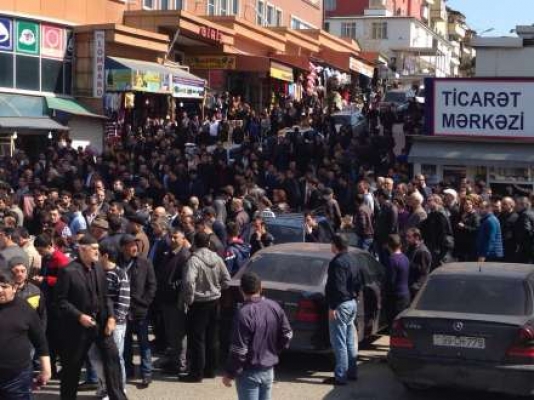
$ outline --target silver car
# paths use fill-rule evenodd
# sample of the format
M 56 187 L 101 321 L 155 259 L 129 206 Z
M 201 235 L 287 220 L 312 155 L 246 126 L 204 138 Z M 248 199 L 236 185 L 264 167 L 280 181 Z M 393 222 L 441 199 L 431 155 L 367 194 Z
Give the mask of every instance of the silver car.
M 390 366 L 405 386 L 411 389 L 420 389 L 434 386 L 451 387 L 529 396 L 534 395 L 534 266 L 521 264 L 485 263 L 457 263 L 443 266 L 434 271 L 410 307 L 398 316 L 393 324 L 388 358 Z

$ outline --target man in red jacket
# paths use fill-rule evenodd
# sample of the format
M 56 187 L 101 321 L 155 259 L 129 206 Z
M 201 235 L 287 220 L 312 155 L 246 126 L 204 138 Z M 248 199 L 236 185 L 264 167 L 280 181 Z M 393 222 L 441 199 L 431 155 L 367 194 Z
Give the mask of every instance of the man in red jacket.
M 59 325 L 57 318 L 57 308 L 54 303 L 54 291 L 58 276 L 59 270 L 67 266 L 70 262 L 69 258 L 64 254 L 53 246 L 51 238 L 45 234 L 41 234 L 35 238 L 34 243 L 35 248 L 42 258 L 42 266 L 39 274 L 32 279 L 41 289 L 44 295 L 47 315 L 47 329 L 46 333 L 52 362 L 52 372 L 54 377 L 57 377 L 56 360 L 56 356 L 59 349 L 58 335 Z

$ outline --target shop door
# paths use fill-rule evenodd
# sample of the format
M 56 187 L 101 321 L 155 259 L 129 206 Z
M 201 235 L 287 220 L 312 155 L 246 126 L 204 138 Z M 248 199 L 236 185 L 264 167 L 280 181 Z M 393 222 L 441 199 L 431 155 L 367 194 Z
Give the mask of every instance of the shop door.
M 443 182 L 450 185 L 454 187 L 459 187 L 462 179 L 466 178 L 467 174 L 467 166 L 443 166 Z

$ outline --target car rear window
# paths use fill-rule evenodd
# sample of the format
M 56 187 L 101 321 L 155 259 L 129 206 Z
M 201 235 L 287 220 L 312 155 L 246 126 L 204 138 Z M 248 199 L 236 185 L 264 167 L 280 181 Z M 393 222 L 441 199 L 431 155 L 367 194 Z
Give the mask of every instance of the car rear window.
M 267 224 L 267 230 L 273 235 L 275 244 L 302 242 L 303 242 L 304 238 L 303 227 L 292 227 L 277 225 L 273 225 Z
M 486 279 L 479 277 L 466 277 L 456 276 L 454 277 L 434 277 L 429 280 L 415 308 L 419 310 L 452 312 L 478 314 L 516 316 L 522 316 L 530 313 L 529 298 L 526 285 L 523 281 L 516 279 Z
M 294 255 L 272 254 L 264 254 L 254 259 L 247 267 L 247 271 L 256 273 L 264 281 L 313 286 L 317 286 L 321 284 L 324 278 L 328 264 L 326 260 L 310 257 Z

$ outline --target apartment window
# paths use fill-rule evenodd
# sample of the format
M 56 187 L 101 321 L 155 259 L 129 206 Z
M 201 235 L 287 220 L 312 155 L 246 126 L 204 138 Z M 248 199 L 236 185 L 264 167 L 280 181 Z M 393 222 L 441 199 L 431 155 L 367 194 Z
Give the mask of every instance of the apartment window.
M 268 4 L 267 6 L 266 21 L 266 22 L 268 26 L 272 26 L 275 25 L 274 22 L 274 15 L 275 9 L 273 5 Z
M 387 22 L 373 22 L 372 25 L 372 39 L 387 39 Z
M 207 15 L 220 15 L 224 16 L 231 15 L 238 15 L 239 11 L 239 0 L 207 0 Z
M 291 20 L 290 25 L 291 29 L 297 29 L 295 30 L 304 29 L 313 29 L 314 27 L 310 24 L 306 23 L 306 22 L 299 19 L 295 17 L 291 17 Z
M 278 26 L 282 26 L 283 24 L 283 13 L 281 9 L 276 9 L 276 18 L 275 25 Z
M 337 8 L 336 0 L 325 0 L 324 3 L 325 11 L 335 11 Z
M 330 23 L 328 22 L 324 22 L 324 29 L 326 32 L 330 32 Z
M 354 22 L 350 22 L 346 23 L 342 23 L 341 26 L 341 35 L 344 37 L 353 38 L 351 39 L 356 39 L 356 23 Z
M 143 8 L 148 9 L 154 9 L 155 1 L 156 0 L 143 0 Z
M 185 0 L 160 0 L 160 7 L 158 7 L 162 10 L 183 10 L 184 6 Z
M 264 25 L 264 21 L 265 19 L 264 15 L 265 11 L 265 2 L 261 0 L 259 0 L 257 1 L 256 10 L 256 21 L 257 25 Z

